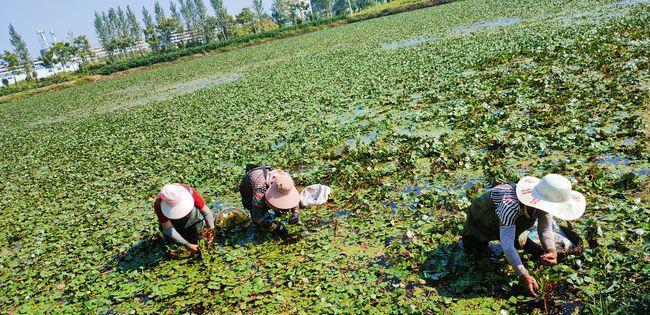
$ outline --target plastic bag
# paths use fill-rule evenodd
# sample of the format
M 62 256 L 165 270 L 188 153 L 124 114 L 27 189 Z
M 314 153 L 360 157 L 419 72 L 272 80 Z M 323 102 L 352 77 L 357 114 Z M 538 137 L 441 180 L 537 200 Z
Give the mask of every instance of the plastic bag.
M 555 247 L 557 252 L 566 252 L 576 247 L 571 241 L 570 241 L 566 235 L 554 221 L 552 223 L 553 231 L 555 235 Z M 541 241 L 538 234 L 537 229 L 537 222 L 529 229 L 528 238 L 535 243 L 541 246 Z
M 311 185 L 305 188 L 301 193 L 301 204 L 303 208 L 308 208 L 314 206 L 319 206 L 324 204 L 328 201 L 331 190 L 329 186 L 318 184 L 314 185 Z

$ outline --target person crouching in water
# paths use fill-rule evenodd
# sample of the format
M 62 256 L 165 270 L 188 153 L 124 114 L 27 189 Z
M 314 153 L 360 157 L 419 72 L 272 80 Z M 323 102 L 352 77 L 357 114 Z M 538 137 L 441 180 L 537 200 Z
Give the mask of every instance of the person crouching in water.
M 538 219 L 538 234 L 545 252 L 541 257 L 542 262 L 551 265 L 557 264 L 557 254 L 555 248 L 555 235 L 552 228 L 552 216 L 564 220 L 573 220 L 581 217 L 585 210 L 586 203 L 582 194 L 572 190 L 571 182 L 565 177 L 555 174 L 549 174 L 540 179 L 533 177 L 524 177 L 516 184 L 510 183 L 497 186 L 474 199 L 467 211 L 467 218 L 464 228 L 461 233 L 463 248 L 485 253 L 488 249 L 488 243 L 493 240 L 499 240 L 505 256 L 532 296 L 537 296 L 535 289 L 539 287 L 536 279 L 529 275 L 516 250 L 519 246 L 517 239 L 520 234 L 533 226 Z
M 240 185 L 240 192 L 243 206 L 250 211 L 251 217 L 253 223 L 265 230 L 272 231 L 274 235 L 282 237 L 288 237 L 289 233 L 283 222 L 274 222 L 274 216 L 268 211 L 272 209 L 276 216 L 280 216 L 286 213 L 291 213 L 291 217 L 289 223 L 294 224 L 299 221 L 299 214 L 300 194 L 296 188 L 293 180 L 289 174 L 281 170 L 271 168 L 267 166 L 257 167 L 253 166 L 249 166 L 245 175 Z
M 201 231 L 206 229 L 206 225 L 214 229 L 214 217 L 211 211 L 197 191 L 186 185 L 177 183 L 163 186 L 160 192 L 154 202 L 154 211 L 157 217 L 166 240 L 185 246 L 195 252 L 199 250 L 197 243 Z

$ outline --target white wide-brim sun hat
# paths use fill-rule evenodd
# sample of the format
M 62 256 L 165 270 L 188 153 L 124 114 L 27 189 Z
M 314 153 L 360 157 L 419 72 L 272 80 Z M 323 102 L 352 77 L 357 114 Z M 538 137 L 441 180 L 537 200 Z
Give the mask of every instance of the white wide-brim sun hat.
M 161 210 L 164 216 L 170 219 L 179 219 L 184 217 L 191 212 L 194 207 L 194 199 L 188 189 L 178 184 L 167 184 L 161 190 L 162 199 L 161 206 Z
M 517 197 L 522 204 L 544 211 L 562 220 L 574 220 L 580 218 L 584 213 L 586 206 L 586 202 L 584 196 L 579 192 L 572 190 L 571 182 L 565 177 L 557 174 L 549 174 L 540 179 L 535 177 L 529 176 L 524 177 L 517 183 L 516 190 Z

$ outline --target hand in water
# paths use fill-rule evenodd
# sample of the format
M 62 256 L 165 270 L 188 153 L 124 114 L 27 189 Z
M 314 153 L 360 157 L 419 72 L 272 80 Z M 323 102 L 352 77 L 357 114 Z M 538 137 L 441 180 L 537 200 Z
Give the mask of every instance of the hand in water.
M 523 284 L 524 282 L 524 287 L 528 290 L 531 295 L 537 297 L 536 291 L 534 290 L 539 288 L 539 286 L 537 282 L 532 276 L 528 275 L 523 275 L 522 278 Z

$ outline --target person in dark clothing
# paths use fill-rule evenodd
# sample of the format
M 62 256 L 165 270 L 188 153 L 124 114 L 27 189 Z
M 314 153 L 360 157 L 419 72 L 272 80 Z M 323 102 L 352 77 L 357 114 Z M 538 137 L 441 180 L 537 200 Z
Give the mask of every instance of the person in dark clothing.
M 289 174 L 283 171 L 266 166 L 261 167 L 248 167 L 247 172 L 240 185 L 240 192 L 243 206 L 250 211 L 252 222 L 258 226 L 266 230 L 272 231 L 276 236 L 286 237 L 290 234 L 283 223 L 274 221 L 274 215 L 268 211 L 272 210 L 276 216 L 280 216 L 286 213 L 290 213 L 290 218 L 289 223 L 294 224 L 299 222 L 299 214 L 300 194 L 296 188 L 293 180 Z

